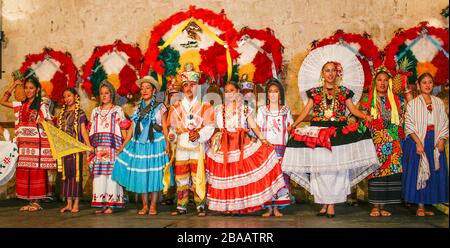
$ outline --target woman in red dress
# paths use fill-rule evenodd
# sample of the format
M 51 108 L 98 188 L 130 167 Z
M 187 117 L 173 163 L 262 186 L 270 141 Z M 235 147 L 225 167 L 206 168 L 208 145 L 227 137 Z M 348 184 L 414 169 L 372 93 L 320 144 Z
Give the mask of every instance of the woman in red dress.
M 285 185 L 281 168 L 281 164 L 273 147 L 262 135 L 252 116 L 253 110 L 243 104 L 239 94 L 239 86 L 234 83 L 229 83 L 224 87 L 225 93 L 225 104 L 216 107 L 216 125 L 221 130 L 213 136 L 211 147 L 207 150 L 206 161 L 207 189 L 207 202 L 209 210 L 233 214 L 242 214 L 254 212 L 260 210 L 265 202 L 269 201 Z M 248 136 L 249 128 L 253 130 L 260 140 L 254 141 Z
M 20 211 L 34 211 L 43 210 L 39 204 L 39 200 L 45 198 L 49 190 L 48 183 L 47 170 L 56 169 L 56 163 L 52 156 L 47 136 L 41 124 L 42 121 L 51 120 L 51 116 L 49 110 L 48 105 L 42 101 L 41 92 L 41 85 L 36 77 L 32 76 L 25 81 L 24 86 L 26 98 L 22 103 L 17 101 L 11 102 L 7 102 L 11 95 L 11 91 L 18 85 L 22 83 L 21 81 L 15 81 L 13 85 L 4 93 L 3 97 L 0 101 L 0 104 L 13 109 L 16 117 L 15 126 L 15 137 L 19 152 L 16 170 L 16 193 L 18 198 L 29 200 L 29 204 L 20 208 Z

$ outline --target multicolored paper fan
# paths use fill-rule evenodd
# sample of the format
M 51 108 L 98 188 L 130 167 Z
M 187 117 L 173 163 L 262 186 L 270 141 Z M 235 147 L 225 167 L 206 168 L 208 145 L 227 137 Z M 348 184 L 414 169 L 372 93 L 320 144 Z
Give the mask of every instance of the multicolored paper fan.
M 113 85 L 119 95 L 124 97 L 138 93 L 140 89 L 135 83 L 138 77 L 139 70 L 141 69 L 142 60 L 143 56 L 139 47 L 135 45 L 127 44 L 117 39 L 113 44 L 95 47 L 92 55 L 83 67 L 82 83 L 82 88 L 90 95 L 99 96 L 99 87 L 102 81 L 106 79 Z
M 391 72 L 404 73 L 409 75 L 408 80 L 411 84 L 416 82 L 418 76 L 424 72 L 428 72 L 434 76 L 436 85 L 442 85 L 448 82 L 449 77 L 448 65 L 449 67 L 449 33 L 446 29 L 429 26 L 428 22 L 421 22 L 418 26 L 405 30 L 401 30 L 397 31 L 395 36 L 385 48 L 385 65 Z
M 231 77 L 232 69 L 232 62 L 238 55 L 230 45 L 233 38 L 237 33 L 233 26 L 233 23 L 227 19 L 223 11 L 218 14 L 206 9 L 198 8 L 191 5 L 187 11 L 177 12 L 154 27 L 152 31 L 140 76 L 149 75 L 153 73 L 157 75 L 159 80 L 163 85 L 162 89 L 164 90 L 169 79 L 176 76 L 184 66 L 185 63 L 193 63 L 195 71 L 201 71 L 206 77 L 219 82 L 224 76 L 226 81 Z
M 355 54 L 344 46 L 340 44 L 336 44 L 332 45 L 327 45 L 314 49 L 307 55 L 300 68 L 298 76 L 298 84 L 301 98 L 306 106 L 307 98 L 306 91 L 315 87 L 321 86 L 320 79 L 321 69 L 326 62 L 333 61 L 339 62 L 342 66 L 343 70 L 343 83 L 342 85 L 350 89 L 354 92 L 353 101 L 355 103 L 359 101 L 363 91 L 364 81 L 364 71 L 361 63 Z
M 364 72 L 364 89 L 369 89 L 371 85 L 372 79 L 372 74 L 375 68 L 379 67 L 383 62 L 379 48 L 377 47 L 371 39 L 370 35 L 366 33 L 362 34 L 345 33 L 341 30 L 337 30 L 334 35 L 316 42 L 312 44 L 313 49 L 327 45 L 336 44 L 341 44 L 355 54 L 360 62 L 363 68 Z
M 71 54 L 67 52 L 56 51 L 48 47 L 44 48 L 42 53 L 27 55 L 19 70 L 22 75 L 24 80 L 33 75 L 37 77 L 47 97 L 57 102 L 62 103 L 62 95 L 64 90 L 68 87 L 75 87 L 78 76 L 78 71 L 72 60 Z
M 273 30 L 267 28 L 263 30 L 256 30 L 247 28 L 243 28 L 238 34 L 234 40 L 233 43 L 239 55 L 237 59 L 239 79 L 243 74 L 247 74 L 249 80 L 256 84 L 264 84 L 271 78 L 278 78 L 281 69 L 283 48 L 282 44 L 275 36 Z

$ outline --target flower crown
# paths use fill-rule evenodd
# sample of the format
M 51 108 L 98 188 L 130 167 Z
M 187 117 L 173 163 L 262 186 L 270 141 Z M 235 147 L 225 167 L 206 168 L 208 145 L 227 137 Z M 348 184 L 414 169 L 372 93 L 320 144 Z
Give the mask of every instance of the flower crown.
M 375 69 L 372 73 L 373 78 L 375 79 L 376 76 L 381 73 L 386 73 L 391 79 L 392 77 L 392 75 L 388 68 L 383 65 Z

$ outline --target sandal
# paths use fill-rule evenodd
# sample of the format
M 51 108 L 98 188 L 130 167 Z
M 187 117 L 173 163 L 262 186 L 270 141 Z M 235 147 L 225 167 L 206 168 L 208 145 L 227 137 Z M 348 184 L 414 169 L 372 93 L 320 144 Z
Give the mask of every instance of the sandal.
M 433 216 L 436 214 L 433 212 L 429 211 L 425 211 L 425 215 L 428 216 Z
M 37 203 L 32 203 L 28 209 L 29 212 L 33 212 L 43 210 L 43 208 Z
M 381 215 L 381 216 L 386 217 L 390 217 L 391 216 L 391 212 L 388 211 L 383 209 L 380 211 Z
M 157 212 L 156 207 L 150 207 L 149 214 L 150 215 L 155 216 L 153 215 L 157 215 Z
M 420 217 L 424 217 L 425 215 L 425 210 L 423 208 L 419 208 L 418 210 L 417 208 L 416 215 L 416 216 Z
M 204 208 L 202 207 L 200 207 L 197 211 L 197 216 L 200 217 L 205 217 L 206 216 L 206 212 Z
M 379 208 L 374 207 L 374 209 L 373 207 L 369 215 L 372 217 L 379 217 L 381 214 Z
M 31 206 L 31 204 L 23 206 L 18 210 L 21 211 L 29 211 L 29 209 Z
M 176 211 L 172 212 L 171 213 L 172 216 L 184 215 L 187 214 L 187 210 L 177 209 Z
M 138 211 L 138 215 L 146 215 L 148 211 L 148 209 L 149 208 L 146 207 L 142 208 L 142 209 Z

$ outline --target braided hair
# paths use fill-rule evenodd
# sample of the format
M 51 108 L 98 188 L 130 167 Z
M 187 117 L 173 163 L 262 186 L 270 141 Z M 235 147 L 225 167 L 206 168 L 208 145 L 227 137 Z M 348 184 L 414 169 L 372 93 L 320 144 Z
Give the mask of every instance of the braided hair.
M 80 113 L 80 97 L 77 91 L 73 88 L 68 88 L 64 90 L 64 92 L 68 91 L 72 93 L 75 97 L 75 113 L 74 124 L 75 138 L 78 138 L 78 129 Z M 63 105 L 58 117 L 58 128 L 62 130 L 62 123 L 64 115 L 64 114 L 68 108 L 67 104 L 65 104 Z

